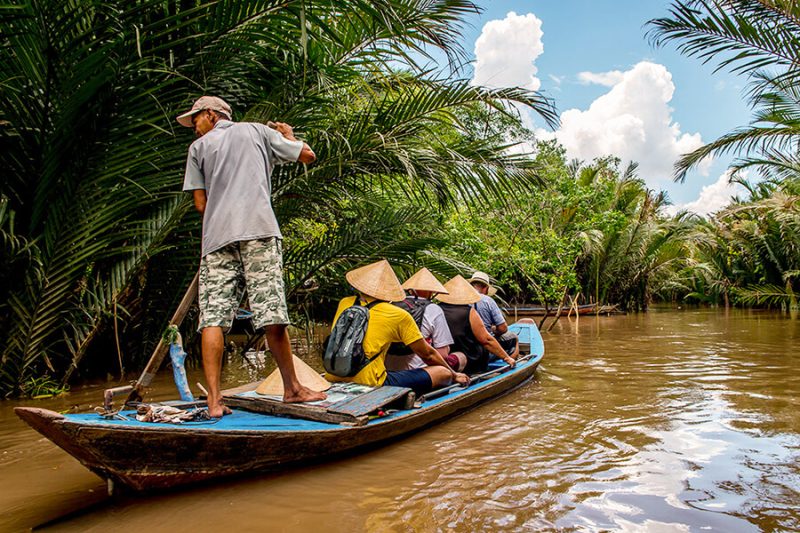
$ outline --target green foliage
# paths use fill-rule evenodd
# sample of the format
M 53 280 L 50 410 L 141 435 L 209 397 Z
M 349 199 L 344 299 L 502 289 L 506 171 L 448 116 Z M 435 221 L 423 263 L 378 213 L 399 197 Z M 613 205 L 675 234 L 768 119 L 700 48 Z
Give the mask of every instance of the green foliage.
M 485 89 L 446 73 L 427 73 L 414 61 L 434 49 L 444 53 L 454 67 L 467 57 L 458 44 L 463 16 L 478 9 L 469 0 L 283 0 L 164 2 L 160 0 L 66 2 L 54 1 L 18 2 L 1 7 L 0 159 L 7 176 L 1 185 L 3 258 L 2 344 L 0 348 L 0 395 L 18 394 L 28 380 L 47 371 L 66 380 L 118 329 L 129 358 L 137 362 L 160 335 L 196 266 L 200 221 L 179 189 L 191 132 L 177 126 L 173 118 L 201 94 L 218 94 L 232 104 L 236 120 L 281 120 L 291 123 L 317 152 L 318 162 L 309 168 L 283 167 L 273 175 L 275 211 L 295 240 L 286 247 L 289 292 L 298 292 L 309 278 L 388 254 L 410 265 L 431 239 L 396 237 L 416 224 L 409 214 L 366 207 L 373 197 L 399 197 L 421 206 L 473 203 L 536 181 L 525 158 L 508 155 L 496 139 L 470 139 L 455 128 L 457 109 L 478 104 L 504 115 L 511 103 L 530 106 L 552 125 L 557 116 L 550 100 L 524 89 Z M 361 208 L 358 224 L 334 226 L 330 222 Z M 377 248 L 366 229 L 382 228 Z M 454 132 L 439 139 L 442 127 Z
M 797 308 L 796 294 L 800 288 L 800 196 L 793 193 L 793 182 L 787 181 L 785 185 L 763 184 L 748 200 L 739 200 L 715 215 L 712 220 L 698 224 L 694 237 L 696 266 L 691 297 L 728 304 L 737 303 L 745 305 L 766 305 L 790 308 Z M 705 291 L 697 290 L 701 285 Z
M 650 37 L 657 46 L 674 42 L 683 54 L 717 64 L 717 68 L 749 75 L 751 82 L 749 96 L 754 115 L 751 124 L 733 131 L 681 158 L 676 165 L 676 178 L 683 179 L 687 171 L 708 156 L 729 153 L 741 156 L 733 162 L 734 178 L 748 189 L 751 198 L 737 201 L 707 221 L 698 222 L 694 236 L 691 267 L 675 273 L 670 286 L 678 292 L 684 291 L 690 299 L 725 304 L 766 305 L 797 309 L 798 274 L 800 255 L 800 222 L 797 205 L 800 198 L 800 154 L 797 149 L 800 135 L 800 6 L 796 1 L 727 0 L 719 1 L 692 0 L 674 2 L 667 17 L 650 21 Z M 754 187 L 736 176 L 742 169 L 755 169 L 766 179 Z
M 499 200 L 487 201 L 477 208 L 462 209 L 449 217 L 446 227 L 450 240 L 445 252 L 491 273 L 504 288 L 507 299 L 522 303 L 537 301 L 553 306 L 558 305 L 566 295 L 581 296 L 586 300 L 615 303 L 626 309 L 643 309 L 650 302 L 656 283 L 684 258 L 686 222 L 668 220 L 658 214 L 664 199 L 645 188 L 643 182 L 635 177 L 635 166 L 620 171 L 618 160 L 611 158 L 598 160 L 588 165 L 578 162 L 566 163 L 563 148 L 551 142 L 537 144 L 534 163 L 539 177 L 545 184 L 542 188 L 527 187 Z
M 676 165 L 676 179 L 684 179 L 688 170 L 710 155 L 733 153 L 743 156 L 732 164 L 734 170 L 754 168 L 768 175 L 796 175 L 800 165 L 797 149 L 797 138 L 800 133 L 800 71 L 797 67 L 800 62 L 800 6 L 797 2 L 750 0 L 725 0 L 719 1 L 690 0 L 673 2 L 668 17 L 651 20 L 649 35 L 655 45 L 676 44 L 678 50 L 685 55 L 698 58 L 705 63 L 717 63 L 717 69 L 726 69 L 750 76 L 750 103 L 756 112 L 751 125 L 740 128 L 680 158 Z
M 22 387 L 22 392 L 28 397 L 32 399 L 42 399 L 49 398 L 63 394 L 69 391 L 69 386 L 60 383 L 49 376 L 45 375 L 40 377 L 34 377 L 25 382 Z

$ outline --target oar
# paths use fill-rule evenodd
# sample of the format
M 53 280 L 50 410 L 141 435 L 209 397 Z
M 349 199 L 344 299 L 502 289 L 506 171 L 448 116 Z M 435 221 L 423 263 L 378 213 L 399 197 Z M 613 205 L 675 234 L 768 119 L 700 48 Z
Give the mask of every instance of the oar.
M 502 367 L 480 374 L 471 377 L 469 385 L 464 385 L 457 383 L 444 388 L 435 390 L 420 397 L 417 401 L 422 402 L 439 397 L 449 393 L 453 390 L 466 388 L 481 381 L 500 373 L 504 373 L 513 367 L 507 364 L 506 366 Z M 533 354 L 529 354 L 520 358 L 515 362 L 518 364 L 528 360 L 533 357 Z
M 150 385 L 168 352 L 169 345 L 162 337 L 151 356 L 149 361 L 136 382 L 132 385 L 117 387 L 105 390 L 104 397 L 104 406 L 107 411 L 111 411 L 114 396 L 129 393 L 125 403 L 142 400 L 141 394 L 144 388 Z M 199 278 L 199 273 L 196 273 L 178 307 L 170 321 L 170 325 L 180 326 L 197 295 Z

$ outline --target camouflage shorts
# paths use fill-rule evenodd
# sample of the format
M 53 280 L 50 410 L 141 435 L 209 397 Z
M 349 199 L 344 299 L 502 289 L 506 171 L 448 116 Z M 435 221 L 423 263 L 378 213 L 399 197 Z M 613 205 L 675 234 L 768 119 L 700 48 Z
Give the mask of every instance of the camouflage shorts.
M 258 328 L 272 324 L 289 324 L 282 271 L 282 246 L 281 239 L 272 238 L 234 242 L 205 256 L 201 259 L 199 278 L 200 329 L 213 326 L 230 327 L 236 310 L 241 304 L 246 289 L 253 317 L 253 327 Z

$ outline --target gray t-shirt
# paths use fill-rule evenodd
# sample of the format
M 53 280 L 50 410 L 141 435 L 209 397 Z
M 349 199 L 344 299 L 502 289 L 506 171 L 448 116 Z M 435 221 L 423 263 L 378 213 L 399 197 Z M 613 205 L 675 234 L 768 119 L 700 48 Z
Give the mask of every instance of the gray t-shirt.
M 505 323 L 506 321 L 498 305 L 490 296 L 483 294 L 480 301 L 474 304 L 474 306 L 488 332 L 492 332 L 492 326 L 498 326 Z
M 297 161 L 303 148 L 303 142 L 286 140 L 279 132 L 262 124 L 219 120 L 213 129 L 192 143 L 189 149 L 183 191 L 205 189 L 207 196 L 207 203 L 203 218 L 202 257 L 233 242 L 273 237 L 282 238 L 271 204 L 271 175 L 275 165 Z

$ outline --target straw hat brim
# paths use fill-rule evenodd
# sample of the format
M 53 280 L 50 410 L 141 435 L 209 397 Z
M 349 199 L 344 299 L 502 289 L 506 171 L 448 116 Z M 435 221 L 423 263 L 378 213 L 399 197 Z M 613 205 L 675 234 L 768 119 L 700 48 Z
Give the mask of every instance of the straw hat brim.
M 293 355 L 295 373 L 300 384 L 314 391 L 321 392 L 330 388 L 331 384 L 316 371 L 296 356 Z M 283 396 L 284 392 L 283 383 L 279 369 L 275 369 L 256 389 L 257 394 L 268 395 Z
M 423 267 L 402 284 L 402 288 L 406 290 L 429 291 L 441 294 L 448 294 L 447 290 L 427 268 Z
M 469 282 L 460 275 L 459 274 L 444 284 L 449 294 L 441 294 L 437 296 L 438 300 L 446 304 L 463 305 L 472 304 L 481 300 L 481 294 L 476 291 Z
M 346 273 L 345 278 L 351 286 L 361 293 L 379 300 L 391 302 L 404 300 L 406 295 L 399 281 L 390 264 L 386 260 L 383 260 L 352 270 Z

